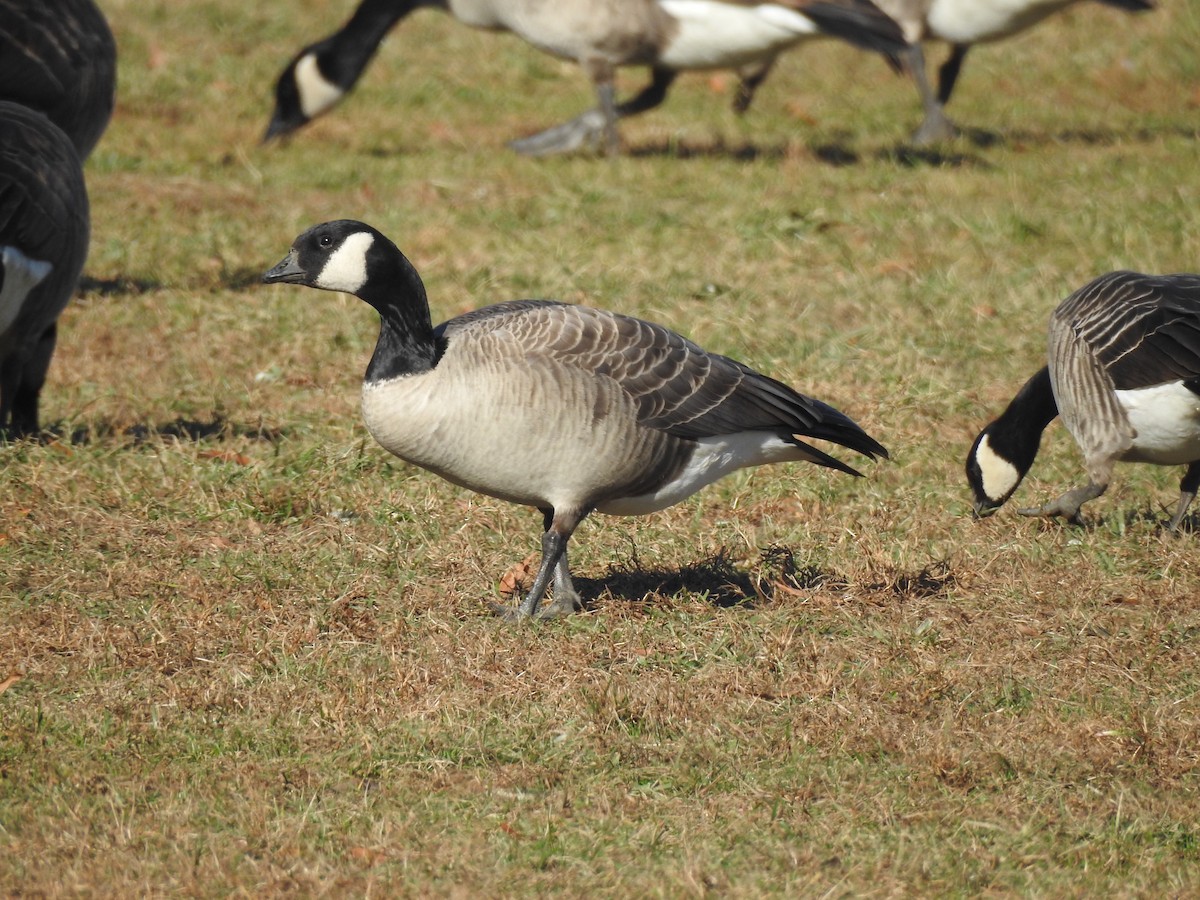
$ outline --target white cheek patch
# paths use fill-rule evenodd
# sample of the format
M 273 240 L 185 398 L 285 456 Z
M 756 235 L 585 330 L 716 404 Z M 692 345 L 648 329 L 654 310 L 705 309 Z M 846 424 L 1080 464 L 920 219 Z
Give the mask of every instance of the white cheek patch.
M 345 95 L 343 90 L 323 77 L 318 68 L 316 55 L 309 53 L 299 59 L 294 68 L 294 75 L 300 101 L 301 110 L 308 119 L 315 118 L 335 105 Z
M 988 499 L 999 502 L 1007 498 L 1020 482 L 1022 476 L 1014 465 L 1000 456 L 990 447 L 989 436 L 985 435 L 976 448 L 975 459 L 981 473 L 983 490 Z
M 3 271 L 3 280 L 0 284 L 0 335 L 5 332 L 16 318 L 28 294 L 53 270 L 52 263 L 31 259 L 15 247 L 0 247 L 0 267 Z
M 374 241 L 374 234 L 359 231 L 349 235 L 329 257 L 313 284 L 322 289 L 353 294 L 357 293 L 367 281 L 367 254 Z

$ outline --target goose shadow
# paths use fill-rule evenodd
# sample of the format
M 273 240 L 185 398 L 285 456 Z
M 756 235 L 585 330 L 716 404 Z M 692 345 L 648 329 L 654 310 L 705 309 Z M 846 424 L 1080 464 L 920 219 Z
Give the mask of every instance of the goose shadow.
M 108 297 L 120 295 L 140 295 L 156 292 L 164 289 L 164 285 L 157 281 L 120 276 L 113 278 L 101 279 L 85 275 L 80 278 L 77 286 L 76 293 L 81 296 L 91 296 Z
M 760 557 L 746 572 L 735 565 L 724 548 L 701 560 L 675 568 L 645 567 L 635 557 L 630 562 L 614 565 L 602 578 L 574 577 L 574 583 L 587 609 L 593 608 L 597 599 L 608 598 L 629 603 L 656 603 L 686 593 L 704 597 L 713 607 L 754 609 L 757 604 L 771 601 L 781 594 L 792 595 L 847 587 L 848 581 L 838 573 L 824 570 L 812 564 L 798 565 L 792 550 L 786 547 L 772 546 L 760 550 Z
M 607 598 L 632 603 L 653 603 L 685 593 L 706 597 L 709 603 L 719 608 L 742 607 L 752 608 L 762 597 L 752 577 L 746 572 L 740 570 L 720 551 L 711 557 L 676 568 L 644 567 L 635 561 L 614 566 L 601 578 L 575 577 L 574 583 L 586 608 L 593 608 L 598 599 Z
M 684 593 L 702 596 L 714 607 L 754 609 L 759 605 L 790 597 L 812 598 L 821 594 L 845 595 L 849 591 L 865 602 L 881 605 L 947 596 L 960 582 L 959 574 L 947 559 L 934 560 L 915 568 L 883 566 L 857 582 L 837 571 L 798 561 L 792 548 L 774 545 L 761 549 L 759 558 L 746 572 L 734 565 L 723 548 L 705 559 L 675 569 L 645 568 L 635 558 L 632 562 L 615 566 L 602 578 L 575 577 L 574 582 L 586 609 L 594 608 L 597 600 L 608 598 L 629 603 L 655 604 Z
M 1091 147 L 1114 146 L 1120 144 L 1148 144 L 1170 137 L 1194 140 L 1200 138 L 1200 128 L 1177 125 L 1167 125 L 1127 129 L 1109 128 L 1070 128 L 1047 131 L 1020 128 L 998 131 L 961 125 L 959 137 L 944 144 L 920 147 L 904 142 L 875 153 L 876 158 L 908 166 L 926 165 L 941 166 L 981 165 L 991 169 L 991 165 L 975 154 L 954 149 L 965 145 L 976 150 L 1031 148 L 1058 145 L 1071 145 Z
M 864 152 L 854 148 L 849 137 L 837 136 L 830 140 L 814 143 L 801 144 L 790 142 L 762 145 L 751 142 L 732 143 L 720 138 L 703 141 L 667 139 L 643 143 L 627 149 L 626 154 L 632 158 L 666 158 L 683 160 L 702 159 L 717 159 L 749 164 L 764 161 L 776 161 L 806 153 L 819 163 L 832 168 L 844 168 L 863 164 L 867 160 L 890 163 L 909 168 L 923 166 L 964 168 L 968 167 L 991 168 L 991 164 L 978 155 L 968 152 L 942 148 L 919 148 L 904 144 Z
M 108 421 L 68 430 L 59 422 L 44 428 L 38 439 L 41 444 L 57 442 L 68 443 L 73 446 L 82 446 L 108 441 L 123 441 L 132 448 L 159 441 L 194 442 L 219 442 L 237 438 L 276 444 L 288 435 L 286 428 L 269 428 L 261 424 L 249 425 L 230 422 L 220 415 L 214 415 L 210 420 L 181 417 L 159 424 L 136 423 L 131 425 L 118 426 Z

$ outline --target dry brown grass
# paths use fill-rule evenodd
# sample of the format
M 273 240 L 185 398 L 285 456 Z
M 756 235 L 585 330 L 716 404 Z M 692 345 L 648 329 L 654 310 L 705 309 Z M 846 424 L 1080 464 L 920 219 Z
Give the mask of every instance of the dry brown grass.
M 745 122 L 729 114 L 721 80 L 684 78 L 665 108 L 626 128 L 629 158 L 526 161 L 504 152 L 503 141 L 574 114 L 589 98 L 578 74 L 507 38 L 470 33 L 429 12 L 403 25 L 347 107 L 286 147 L 259 149 L 270 81 L 291 50 L 345 13 L 333 0 L 305 5 L 104 1 L 122 48 L 118 118 L 88 167 L 96 230 L 85 289 L 67 313 L 43 408 L 59 439 L 0 449 L 0 895 L 421 895 L 1190 895 L 1200 889 L 1197 770 L 1200 741 L 1200 577 L 1195 534 L 1162 535 L 1179 472 L 1125 466 L 1083 530 L 1001 515 L 971 522 L 960 462 L 973 434 L 1038 364 L 1044 316 L 1062 295 L 1104 269 L 1195 270 L 1200 201 L 1195 179 L 1199 20 L 1185 2 L 1133 21 L 1087 4 L 1026 37 L 972 54 L 952 111 L 999 138 L 917 157 L 896 144 L 916 120 L 915 94 L 876 60 L 826 46 L 786 58 Z M 557 296 L 653 317 L 846 409 L 895 453 L 860 481 L 796 466 L 740 474 L 652 518 L 586 522 L 572 551 L 589 612 L 549 627 L 513 627 L 486 614 L 505 574 L 536 547 L 537 514 L 467 494 L 385 456 L 358 422 L 356 389 L 374 338 L 372 313 L 353 299 L 256 285 L 302 227 L 343 215 L 365 218 L 395 237 L 425 276 L 438 317 L 514 296 Z M 1056 427 L 1020 497 L 1045 497 L 1080 476 L 1076 451 Z

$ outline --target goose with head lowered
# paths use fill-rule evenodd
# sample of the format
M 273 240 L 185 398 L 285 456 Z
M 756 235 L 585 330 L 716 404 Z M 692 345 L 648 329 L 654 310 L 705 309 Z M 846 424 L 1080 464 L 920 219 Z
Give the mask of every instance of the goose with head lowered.
M 1006 502 L 1034 463 L 1044 429 L 1059 414 L 1083 454 L 1088 482 L 1039 507 L 1018 510 L 1023 515 L 1065 518 L 1078 525 L 1081 505 L 1103 494 L 1119 461 L 1188 466 L 1181 481 L 1180 500 L 1167 529 L 1175 532 L 1200 486 L 1200 274 L 1152 275 L 1119 270 L 1096 279 L 1067 297 L 1051 315 L 1047 364 L 1024 385 L 1000 417 L 982 429 L 969 452 L 966 469 L 977 515 L 987 515 Z
M 904 31 L 909 46 L 899 55 L 905 69 L 916 85 L 924 108 L 924 119 L 911 139 L 915 145 L 926 145 L 955 137 L 960 131 L 945 112 L 966 56 L 972 45 L 999 41 L 1025 31 L 1048 17 L 1077 3 L 1082 0 L 877 0 L 879 6 L 897 21 Z M 926 40 L 940 40 L 950 44 L 951 53 L 939 69 L 936 95 L 928 81 L 922 43 Z M 1105 5 L 1131 12 L 1153 9 L 1153 0 L 1097 0 Z
M 905 47 L 900 27 L 870 0 L 612 0 L 601 3 L 577 0 L 363 0 L 341 30 L 301 50 L 286 67 L 276 84 L 275 105 L 266 140 L 288 134 L 330 109 L 353 88 L 389 29 L 419 7 L 442 8 L 463 24 L 487 30 L 512 32 L 542 51 L 577 62 L 592 80 L 599 106 L 566 123 L 510 144 L 517 152 L 538 157 L 601 144 L 610 155 L 619 149 L 616 121 L 659 106 L 679 71 L 731 68 L 748 69 L 747 84 L 757 84 L 781 52 L 805 40 L 827 35 L 891 56 Z M 651 68 L 651 83 L 632 99 L 617 104 L 613 90 L 616 68 L 643 65 Z
M 115 103 L 116 67 L 116 45 L 106 19 L 93 0 L 0 0 L 0 99 L 12 101 L 42 112 L 71 138 L 81 159 L 87 158 L 108 125 Z
M 362 405 L 367 428 L 385 449 L 454 483 L 483 494 L 540 509 L 544 522 L 541 563 L 530 591 L 512 616 L 549 617 L 582 608 L 568 568 L 567 543 L 580 522 L 593 510 L 616 515 L 644 514 L 669 507 L 736 469 L 773 462 L 806 461 L 856 475 L 853 468 L 801 439 L 812 438 L 847 447 L 871 458 L 888 456 L 886 450 L 841 412 L 729 358 L 712 354 L 660 325 L 602 310 L 544 300 L 513 301 L 485 307 L 433 326 L 423 283 L 406 256 L 380 232 L 360 222 L 344 220 L 317 225 L 298 237 L 284 260 L 263 276 L 267 283 L 283 282 L 355 294 L 381 315 L 380 335 L 363 382 Z M 553 583 L 554 604 L 541 607 L 541 600 Z
M 40 395 L 56 344 L 58 318 L 76 287 L 87 253 L 90 227 L 88 198 L 80 158 L 67 135 L 41 113 L 16 103 L 0 100 L 0 435 L 19 437 L 36 434 L 39 429 L 38 407 Z

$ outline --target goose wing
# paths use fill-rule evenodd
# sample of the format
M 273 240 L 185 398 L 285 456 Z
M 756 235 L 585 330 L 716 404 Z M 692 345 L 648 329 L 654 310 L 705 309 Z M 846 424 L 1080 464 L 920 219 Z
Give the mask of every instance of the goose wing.
M 1155 276 L 1119 270 L 1100 277 L 1076 291 L 1059 306 L 1052 318 L 1052 329 L 1070 329 L 1088 347 L 1097 363 L 1107 372 L 1115 388 L 1124 390 L 1143 388 L 1181 379 L 1190 380 L 1200 378 L 1200 275 L 1184 274 Z
M 844 414 L 734 360 L 707 351 L 667 328 L 640 319 L 591 308 L 548 301 L 519 301 L 477 310 L 438 326 L 444 340 L 466 330 L 505 333 L 515 351 L 527 356 L 546 355 L 559 363 L 613 379 L 636 403 L 639 424 L 682 438 L 690 439 L 748 431 L 770 431 L 792 438 L 805 436 L 840 444 L 872 458 L 888 456 L 887 451 Z

